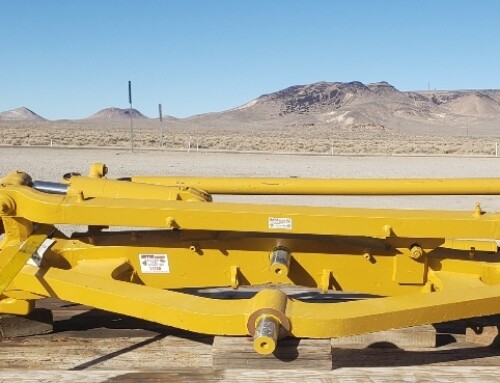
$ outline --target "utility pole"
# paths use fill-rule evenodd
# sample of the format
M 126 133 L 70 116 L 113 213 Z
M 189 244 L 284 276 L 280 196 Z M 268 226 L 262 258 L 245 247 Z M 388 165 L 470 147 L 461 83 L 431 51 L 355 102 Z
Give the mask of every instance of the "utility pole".
M 132 109 L 132 98 L 131 81 L 128 81 L 128 87 L 129 103 L 129 107 L 130 127 L 130 135 L 131 147 L 131 151 L 134 152 L 134 135 L 133 128 Z
M 162 110 L 162 106 L 161 102 L 158 106 L 159 111 L 160 129 L 160 148 L 164 147 L 163 146 L 163 125 Z

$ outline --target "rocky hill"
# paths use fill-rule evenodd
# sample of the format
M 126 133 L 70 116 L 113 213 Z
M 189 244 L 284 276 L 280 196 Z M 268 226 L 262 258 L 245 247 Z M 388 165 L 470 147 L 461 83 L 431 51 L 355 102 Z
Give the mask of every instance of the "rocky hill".
M 213 127 L 227 127 L 231 126 L 251 129 L 279 127 L 321 127 L 331 129 L 346 128 L 350 129 L 387 130 L 403 132 L 434 134 L 468 134 L 469 127 L 471 133 L 494 135 L 500 134 L 500 90 L 400 91 L 387 82 L 365 84 L 356 81 L 347 83 L 333 82 L 321 82 L 310 84 L 293 86 L 268 94 L 263 95 L 241 106 L 227 111 L 194 116 L 187 119 L 192 125 Z
M 144 115 L 136 109 L 132 108 L 131 110 L 128 108 L 121 109 L 121 108 L 112 107 L 108 108 L 102 110 L 88 117 L 87 119 L 130 119 L 130 113 L 132 113 L 132 119 L 148 119 L 148 117 Z
M 12 110 L 5 111 L 0 113 L 0 121 L 44 121 L 45 119 L 29 109 L 24 107 L 20 107 Z

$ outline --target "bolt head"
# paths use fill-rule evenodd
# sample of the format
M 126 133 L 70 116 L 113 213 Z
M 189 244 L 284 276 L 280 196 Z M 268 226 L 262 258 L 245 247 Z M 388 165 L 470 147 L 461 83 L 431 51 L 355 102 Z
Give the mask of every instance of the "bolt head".
M 420 259 L 423 255 L 424 254 L 422 249 L 420 247 L 416 246 L 412 248 L 410 253 L 410 257 L 416 260 Z

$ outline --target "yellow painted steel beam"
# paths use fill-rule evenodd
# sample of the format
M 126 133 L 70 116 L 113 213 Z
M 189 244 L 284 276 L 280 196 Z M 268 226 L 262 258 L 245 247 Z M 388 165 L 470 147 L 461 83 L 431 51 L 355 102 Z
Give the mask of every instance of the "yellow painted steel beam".
M 431 241 L 423 257 L 419 260 L 411 258 L 411 249 L 386 247 L 386 242 L 381 240 L 351 239 L 347 244 L 342 237 L 318 238 L 301 238 L 271 237 L 262 235 L 241 233 L 218 233 L 217 238 L 207 236 L 200 232 L 185 235 L 185 233 L 157 231 L 149 232 L 102 233 L 98 236 L 85 236 L 80 239 L 58 239 L 45 259 L 57 268 L 78 267 L 82 263 L 91 263 L 101 259 L 126 259 L 140 281 L 149 286 L 168 288 L 245 285 L 260 285 L 270 283 L 314 287 L 344 291 L 353 291 L 386 296 L 402 295 L 419 292 L 426 280 L 427 269 L 477 275 L 489 283 L 500 283 L 500 276 L 494 276 L 495 265 L 500 264 L 500 257 L 497 253 L 476 251 L 471 259 L 471 251 L 454 251 L 442 248 L 435 248 L 440 242 Z M 169 271 L 162 274 L 143 273 L 140 262 L 140 254 L 162 254 L 169 265 Z M 291 249 L 291 259 L 287 273 L 276 273 L 270 250 L 279 246 Z M 427 247 L 425 239 L 421 246 Z
M 65 268 L 69 267 L 78 268 L 83 263 L 90 263 L 104 259 L 127 259 L 127 263 L 132 266 L 137 279 L 146 285 L 161 288 L 172 288 L 219 286 L 231 286 L 233 281 L 242 286 L 259 285 L 270 283 L 311 287 L 323 285 L 323 271 L 326 266 L 336 270 L 327 282 L 328 289 L 354 291 L 385 295 L 398 295 L 421 291 L 422 285 L 401 285 L 392 278 L 396 249 L 385 249 L 382 243 L 377 248 L 371 248 L 372 263 L 363 256 L 366 244 L 362 242 L 357 246 L 347 246 L 337 239 L 317 241 L 266 237 L 257 235 L 220 233 L 217 240 L 189 238 L 179 240 L 175 232 L 140 232 L 129 233 L 104 233 L 98 236 L 82 237 L 79 242 L 74 238 L 68 240 L 60 239 L 51 247 L 51 253 L 46 255 L 46 260 L 56 267 Z M 169 264 L 169 271 L 162 273 L 151 273 L 141 271 L 141 254 L 159 254 Z M 286 273 L 277 273 L 271 253 L 278 243 L 285 244 L 294 250 Z M 239 268 L 237 274 L 231 271 L 233 267 Z M 420 262 L 409 259 L 413 263 L 420 266 Z M 356 270 L 356 278 L 353 277 L 352 270 Z
M 500 178 L 494 178 L 429 179 L 413 179 L 409 178 L 395 179 L 321 179 L 279 178 L 247 178 L 213 177 L 183 177 L 171 176 L 167 177 L 143 176 L 130 177 L 133 182 L 169 186 L 186 186 L 198 188 L 212 194 L 306 195 L 496 195 L 500 194 Z
M 386 298 L 377 298 L 341 303 L 308 303 L 288 298 L 284 302 L 279 293 L 259 293 L 251 299 L 229 300 L 203 298 L 172 291 L 158 289 L 76 272 L 51 268 L 40 269 L 26 265 L 16 279 L 16 285 L 32 293 L 56 297 L 66 300 L 195 332 L 224 335 L 246 335 L 251 333 L 262 316 L 272 316 L 295 337 L 324 338 L 353 335 L 367 332 L 495 314 L 500 304 L 500 285 L 485 285 L 477 277 L 456 275 L 452 273 L 434 273 L 433 278 L 437 292 Z
M 421 245 L 427 250 L 421 260 L 412 258 L 410 249 L 387 247 L 386 241 L 363 238 L 321 237 L 266 236 L 262 234 L 234 233 L 215 233 L 211 235 L 200 232 L 160 231 L 141 231 L 137 232 L 108 232 L 93 234 L 85 233 L 78 239 L 53 237 L 54 243 L 44 258 L 47 264 L 60 268 L 72 268 L 86 274 L 101 275 L 114 275 L 114 279 L 131 280 L 153 287 L 170 289 L 192 287 L 279 284 L 311 287 L 341 291 L 353 291 L 376 295 L 393 296 L 420 292 L 426 282 L 427 269 L 447 271 L 463 274 L 478 275 L 490 284 L 500 283 L 500 275 L 495 276 L 496 265 L 500 263 L 499 254 L 476 251 L 472 260 L 469 251 L 453 251 L 437 247 L 441 242 L 422 240 Z M 141 254 L 157 254 L 168 264 L 168 269 L 160 273 L 151 273 L 141 265 Z M 287 262 L 287 272 L 277 273 L 272 255 L 274 249 L 286 248 L 290 250 L 290 263 Z M 123 265 L 125 269 L 119 269 L 117 265 Z
M 14 282 L 16 287 L 33 293 L 57 298 L 87 305 L 97 308 L 191 331 L 210 334 L 247 335 L 247 317 L 252 310 L 252 302 L 248 300 L 223 300 L 204 298 L 178 292 L 170 291 L 121 281 L 71 270 L 65 270 L 54 268 L 45 268 L 39 269 L 32 266 L 25 266 Z
M 476 277 L 455 275 L 448 273 L 446 280 L 452 285 L 437 292 L 385 298 L 377 298 L 358 301 L 337 303 L 333 305 L 323 304 L 314 304 L 296 301 L 291 306 L 290 318 L 292 325 L 292 335 L 299 337 L 307 337 L 306 333 L 314 332 L 314 338 L 346 336 L 385 329 L 407 327 L 416 325 L 429 324 L 494 314 L 498 313 L 498 308 L 500 304 L 500 285 L 485 285 Z M 435 272 L 435 276 L 438 281 L 445 273 Z
M 24 217 L 34 222 L 69 224 L 127 226 L 192 230 L 227 231 L 296 234 L 358 236 L 381 238 L 399 237 L 410 238 L 455 238 L 500 239 L 500 213 L 483 213 L 478 207 L 472 212 L 408 210 L 366 209 L 243 204 L 170 201 L 126 198 L 91 198 L 87 199 L 75 196 L 48 195 L 23 186 L 10 186 L 2 189 L 0 194 L 15 200 L 16 208 L 12 215 Z

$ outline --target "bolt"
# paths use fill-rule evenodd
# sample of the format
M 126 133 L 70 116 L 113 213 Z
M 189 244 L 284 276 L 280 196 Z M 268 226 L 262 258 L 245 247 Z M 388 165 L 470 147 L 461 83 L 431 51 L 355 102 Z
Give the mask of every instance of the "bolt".
M 476 203 L 475 210 L 474 208 L 473 216 L 476 218 L 480 218 L 483 213 L 480 203 Z
M 410 257 L 413 259 L 417 260 L 421 258 L 424 254 L 424 253 L 423 249 L 419 246 L 417 245 L 415 245 L 411 247 L 410 252 Z
M 85 198 L 82 190 L 75 190 L 73 194 L 74 194 L 75 198 L 77 203 L 81 203 L 84 202 Z
M 167 217 L 166 220 L 166 228 L 168 228 L 173 229 L 178 228 L 177 222 L 176 222 L 174 217 Z
M 470 259 L 474 259 L 475 255 L 475 251 L 476 251 L 475 247 L 471 247 L 469 253 L 469 257 Z
M 389 225 L 384 225 L 383 227 L 383 231 L 385 235 L 386 238 L 391 237 L 392 233 L 392 227 Z

